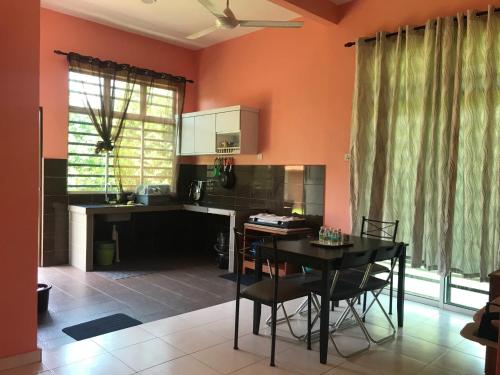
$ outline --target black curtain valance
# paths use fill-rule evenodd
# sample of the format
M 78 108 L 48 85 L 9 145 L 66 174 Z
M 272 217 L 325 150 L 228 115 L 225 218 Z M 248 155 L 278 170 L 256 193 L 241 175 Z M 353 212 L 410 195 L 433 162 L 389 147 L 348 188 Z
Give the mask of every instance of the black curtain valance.
M 115 71 L 113 72 L 121 71 L 128 75 L 127 73 L 132 73 L 138 77 L 142 76 L 145 80 L 156 79 L 160 79 L 177 83 L 181 83 L 185 82 L 192 83 L 195 82 L 182 76 L 177 76 L 167 73 L 157 72 L 149 69 L 133 66 L 129 64 L 118 63 L 110 60 L 102 60 L 95 57 L 82 55 L 74 52 L 63 52 L 55 49 L 54 53 L 67 56 L 68 61 L 71 60 L 79 62 L 80 66 L 84 67 L 85 65 L 94 66 L 94 67 L 98 66 L 103 69 L 109 69 Z

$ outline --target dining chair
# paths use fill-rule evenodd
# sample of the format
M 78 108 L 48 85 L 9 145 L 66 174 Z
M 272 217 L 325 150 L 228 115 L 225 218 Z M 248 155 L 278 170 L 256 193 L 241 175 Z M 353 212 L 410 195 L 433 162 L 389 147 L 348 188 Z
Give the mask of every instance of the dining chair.
M 338 318 L 336 322 L 330 325 L 331 329 L 328 335 L 338 354 L 344 358 L 349 358 L 355 355 L 369 350 L 370 346 L 370 338 L 361 317 L 356 310 L 355 303 L 364 292 L 372 268 L 374 263 L 376 254 L 378 250 L 369 250 L 362 252 L 349 252 L 349 250 L 345 250 L 340 261 L 339 267 L 334 271 L 330 287 L 330 302 L 346 301 L 347 306 Z M 353 315 L 366 340 L 367 345 L 359 349 L 345 354 L 339 347 L 335 340 L 333 333 L 339 330 L 340 326 L 350 313 Z M 359 280 L 359 284 L 344 281 L 343 273 L 353 273 L 352 268 L 365 266 L 365 273 L 355 272 L 362 276 Z M 305 285 L 313 294 L 321 294 L 321 281 L 315 281 Z
M 320 312 L 320 304 L 318 298 L 313 293 L 311 302 L 308 297 L 304 299 L 296 310 L 290 314 L 287 311 L 284 303 L 280 303 L 277 308 L 278 312 L 281 308 L 283 311 L 283 317 L 276 319 L 276 324 L 286 323 L 290 333 L 293 337 L 299 340 L 302 340 L 306 338 L 306 334 L 299 334 L 292 328 L 291 319 L 296 316 L 303 314 L 303 311 L 309 308 L 309 301 L 316 312 Z M 302 284 L 309 282 L 315 279 L 319 280 L 320 276 L 318 273 L 314 274 L 312 270 L 308 270 L 307 267 L 302 266 L 302 275 L 297 274 L 289 275 L 289 279 L 294 279 L 294 281 Z M 269 271 L 269 275 L 271 279 L 274 277 L 274 273 L 272 269 L 270 260 L 268 258 L 267 263 Z M 266 325 L 271 326 L 272 322 L 272 314 L 266 320 Z M 315 319 L 311 323 L 313 327 L 319 315 L 316 315 Z
M 238 351 L 238 338 L 239 320 L 240 298 L 245 298 L 271 307 L 272 316 L 271 327 L 271 353 L 270 366 L 275 366 L 276 329 L 277 313 L 277 304 L 308 296 L 308 299 L 307 348 L 311 350 L 311 337 L 310 333 L 311 325 L 311 292 L 303 286 L 306 280 L 313 280 L 301 274 L 293 275 L 279 276 L 279 258 L 277 248 L 277 237 L 270 235 L 253 235 L 239 231 L 235 228 L 234 230 L 236 243 L 235 250 L 237 282 L 236 291 L 236 307 L 235 320 L 234 343 L 234 349 Z M 241 286 L 241 278 L 243 259 L 254 242 L 272 242 L 273 249 L 274 277 L 258 281 L 242 289 Z
M 396 329 L 391 319 L 378 298 L 383 289 L 389 285 L 392 290 L 392 283 L 395 266 L 404 249 L 405 245 L 404 243 L 398 243 L 393 248 L 385 249 L 379 249 L 376 254 L 375 261 L 379 261 L 389 259 L 391 259 L 391 267 L 387 276 L 385 279 L 378 278 L 370 275 L 364 288 L 365 292 L 369 291 L 372 295 L 373 299 L 363 313 L 363 319 L 376 301 L 392 329 L 392 333 L 385 337 L 378 339 L 373 338 L 368 329 L 367 330 L 370 340 L 375 343 L 379 344 L 394 338 L 396 333 Z
M 391 221 L 383 221 L 367 218 L 363 215 L 360 234 L 361 237 L 365 237 L 386 240 L 390 240 L 395 243 L 399 224 L 399 220 Z M 373 275 L 377 274 L 390 273 L 390 270 L 394 268 L 394 259 L 391 259 L 391 266 L 389 267 L 382 264 L 376 263 L 373 265 L 371 274 Z M 393 296 L 393 277 L 391 273 L 389 293 L 390 296 L 389 301 L 389 314 L 392 314 Z M 365 293 L 363 297 L 363 312 L 366 312 L 367 294 Z M 358 271 L 364 272 L 364 268 L 362 266 Z
M 404 249 L 405 243 L 399 243 L 390 248 L 378 249 L 374 257 L 374 262 L 377 262 L 387 260 L 391 260 L 391 266 L 387 275 L 384 279 L 374 276 L 373 267 L 367 278 L 365 274 L 355 271 L 348 272 L 342 280 L 345 282 L 351 283 L 354 285 L 359 285 L 362 281 L 366 279 L 366 283 L 362 289 L 364 293 L 371 292 L 373 299 L 361 316 L 363 319 L 375 303 L 377 303 L 391 328 L 391 333 L 384 337 L 378 339 L 374 339 L 369 329 L 365 326 L 366 331 L 369 338 L 373 343 L 380 344 L 390 340 L 394 338 L 396 334 L 396 329 L 391 319 L 378 298 L 383 289 L 389 285 L 391 281 L 397 261 Z

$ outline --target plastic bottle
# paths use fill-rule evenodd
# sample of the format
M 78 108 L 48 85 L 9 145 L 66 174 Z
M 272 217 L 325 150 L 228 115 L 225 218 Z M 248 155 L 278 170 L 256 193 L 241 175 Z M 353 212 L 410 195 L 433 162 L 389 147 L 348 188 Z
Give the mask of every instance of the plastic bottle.
M 324 242 L 325 238 L 325 227 L 323 226 L 321 226 L 319 232 L 319 240 L 320 242 Z

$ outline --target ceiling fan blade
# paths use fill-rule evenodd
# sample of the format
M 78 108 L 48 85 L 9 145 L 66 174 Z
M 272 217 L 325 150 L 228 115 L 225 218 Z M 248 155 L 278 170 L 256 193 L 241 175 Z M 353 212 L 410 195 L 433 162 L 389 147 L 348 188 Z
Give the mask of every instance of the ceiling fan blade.
M 224 13 L 223 13 L 218 9 L 214 6 L 210 0 L 198 0 L 198 2 L 202 5 L 211 13 L 215 16 L 218 17 L 224 17 Z
M 226 18 L 236 25 L 237 25 L 238 21 L 233 12 L 229 7 L 226 7 L 223 12 Z
M 302 27 L 304 23 L 301 21 L 275 21 L 255 20 L 239 20 L 239 26 L 244 27 L 257 27 L 280 28 L 298 28 Z
M 192 34 L 185 37 L 187 39 L 193 40 L 198 39 L 219 29 L 220 28 L 216 25 L 214 25 L 208 28 Z

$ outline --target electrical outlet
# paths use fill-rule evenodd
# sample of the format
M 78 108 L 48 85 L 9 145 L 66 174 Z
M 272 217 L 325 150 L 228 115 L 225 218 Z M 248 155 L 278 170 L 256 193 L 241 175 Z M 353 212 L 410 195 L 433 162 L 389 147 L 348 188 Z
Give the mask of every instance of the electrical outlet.
M 262 153 L 258 153 L 257 156 L 257 160 L 262 160 L 263 158 L 263 154 Z
M 344 160 L 346 161 L 350 161 L 351 157 L 351 155 L 349 154 L 344 154 Z

